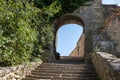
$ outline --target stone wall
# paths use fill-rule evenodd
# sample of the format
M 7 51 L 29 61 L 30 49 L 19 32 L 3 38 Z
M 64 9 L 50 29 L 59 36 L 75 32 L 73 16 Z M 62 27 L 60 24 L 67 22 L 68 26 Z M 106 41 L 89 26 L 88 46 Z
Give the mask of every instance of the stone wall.
M 82 34 L 75 48 L 71 53 L 69 56 L 75 56 L 79 57 L 84 58 L 84 39 L 85 35 L 83 34 Z
M 120 58 L 117 58 L 111 54 L 106 53 L 102 52 L 96 52 L 98 53 L 94 53 L 90 54 L 93 56 L 91 56 L 93 65 L 95 68 L 98 75 L 100 79 L 101 80 L 120 80 Z
M 117 57 L 120 57 L 120 22 L 116 17 L 116 20 L 113 20 L 111 26 L 107 27 L 106 28 L 107 35 L 109 36 L 111 41 L 112 41 L 114 45 L 114 50 L 115 48 L 114 52 Z
M 119 37 L 120 33 L 120 17 L 118 17 L 112 20 L 111 26 L 109 26 L 105 28 L 104 25 L 104 20 L 115 12 L 117 11 L 112 11 L 111 10 L 111 9 L 108 8 L 113 8 L 112 10 L 114 10 L 114 8 L 115 8 L 119 8 L 114 5 L 112 6 L 111 4 L 110 6 L 106 5 L 102 5 L 102 0 L 94 0 L 88 3 L 91 3 L 87 6 L 80 6 L 80 8 L 76 10 L 72 13 L 72 15 L 67 16 L 63 15 L 63 18 L 60 19 L 60 23 L 57 25 L 55 26 L 57 27 L 58 26 L 59 27 L 63 25 L 64 24 L 73 23 L 80 24 L 81 22 L 85 24 L 83 26 L 82 24 L 84 30 L 83 31 L 84 35 L 85 33 L 85 38 L 84 42 L 85 41 L 84 45 L 85 49 L 84 52 L 86 55 L 90 53 L 94 50 L 95 51 L 107 52 L 116 56 L 120 57 L 120 35 Z M 71 54 L 72 55 L 77 55 L 79 51 L 79 49 L 80 48 L 76 47 Z M 55 32 L 55 36 L 56 38 L 56 34 Z M 77 18 L 74 17 L 77 16 Z M 58 29 L 58 28 L 55 29 L 59 30 Z
M 20 65 L 12 67 L 0 67 L 0 80 L 20 80 L 26 76 L 27 75 L 31 74 L 31 70 L 33 70 L 42 63 L 40 62 L 32 62 L 28 65 L 27 63 L 27 65 L 23 64 L 25 65 Z
M 116 16 L 118 17 L 114 17 L 111 21 L 112 22 L 108 22 L 111 23 L 105 27 L 105 28 L 107 35 L 108 36 L 109 36 L 111 41 L 113 42 L 115 47 L 113 48 L 115 48 L 115 52 L 114 52 L 117 57 L 120 57 L 120 16 Z M 120 7 L 114 6 L 116 5 L 112 6 L 105 6 L 104 4 L 103 9 L 103 16 L 105 20 L 108 16 L 109 17 L 115 15 L 117 11 L 114 11 L 114 9 L 120 9 Z
M 114 11 L 114 8 L 120 8 L 120 7 L 118 7 L 114 5 L 109 5 L 111 6 L 106 5 L 102 5 L 102 0 L 94 0 L 90 3 L 92 4 L 88 6 L 81 6 L 79 9 L 75 10 L 73 14 L 79 16 L 83 21 L 85 25 L 84 29 L 85 35 L 85 53 L 89 53 L 93 52 L 91 51 L 92 49 L 96 51 L 107 52 L 109 53 L 117 56 L 120 57 L 120 36 L 119 38 L 120 32 L 120 17 L 116 17 L 116 18 L 112 20 L 111 26 L 109 26 L 105 28 L 104 25 L 104 20 L 111 15 L 117 11 Z M 90 34 L 92 34 L 92 38 L 90 38 Z
M 86 47 L 85 51 L 86 55 L 87 53 L 91 53 L 94 46 L 93 47 L 94 42 L 92 36 L 96 35 L 98 33 L 97 30 L 102 27 L 100 26 L 103 24 L 102 9 L 101 11 L 102 6 L 101 8 L 101 1 L 103 0 L 93 0 L 90 5 L 86 6 L 80 6 L 80 8 L 76 10 L 75 10 L 73 14 L 79 16 L 83 21 L 85 25 L 84 29 L 85 37 L 85 49 Z

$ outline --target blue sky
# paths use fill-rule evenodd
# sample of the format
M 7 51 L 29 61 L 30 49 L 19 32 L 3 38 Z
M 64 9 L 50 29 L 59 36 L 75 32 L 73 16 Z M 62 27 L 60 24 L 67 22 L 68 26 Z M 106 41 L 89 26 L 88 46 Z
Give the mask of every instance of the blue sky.
M 102 0 L 102 4 L 108 4 L 106 5 L 113 4 L 118 4 L 116 5 L 120 6 L 120 0 Z
M 116 4 L 115 0 L 102 0 L 102 4 Z
M 75 48 L 76 44 L 80 37 L 83 31 L 83 29 L 80 25 L 74 24 L 68 24 L 63 26 L 58 30 L 58 34 L 57 32 L 58 36 L 57 47 L 57 52 L 58 52 L 62 55 L 60 56 L 65 56 L 69 55 L 74 48 Z

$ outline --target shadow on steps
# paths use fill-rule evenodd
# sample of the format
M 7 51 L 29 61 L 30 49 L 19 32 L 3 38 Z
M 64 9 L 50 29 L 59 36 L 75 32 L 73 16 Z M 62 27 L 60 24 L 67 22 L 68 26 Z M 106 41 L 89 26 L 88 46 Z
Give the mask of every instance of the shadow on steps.
M 79 64 L 84 63 L 84 60 L 79 57 L 75 57 L 67 56 L 61 56 L 59 60 L 52 61 L 55 63 L 64 64 Z

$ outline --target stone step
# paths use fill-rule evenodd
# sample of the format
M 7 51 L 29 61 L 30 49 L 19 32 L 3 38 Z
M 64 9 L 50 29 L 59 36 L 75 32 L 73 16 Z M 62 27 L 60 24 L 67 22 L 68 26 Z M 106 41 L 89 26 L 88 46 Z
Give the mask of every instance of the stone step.
M 48 70 L 62 70 L 60 69 L 65 70 L 73 70 L 71 69 L 76 70 L 94 70 L 94 68 L 92 67 L 61 67 L 58 66 L 54 67 L 38 67 L 34 69 L 38 70 L 36 69 L 41 70 L 39 69 Z
M 32 70 L 32 72 L 58 72 L 56 73 L 61 72 L 70 73 L 71 72 L 75 73 L 76 72 L 77 73 L 81 72 L 88 73 L 95 73 L 95 71 L 93 70 L 44 70 L 40 69 L 42 70 Z
M 88 68 L 84 69 L 86 68 L 81 68 L 77 69 L 73 68 L 74 69 L 70 68 L 71 69 L 67 68 L 38 68 L 34 69 L 37 70 L 42 71 L 40 70 L 44 71 L 42 70 L 48 71 L 52 71 L 50 70 L 57 71 L 62 71 L 60 70 L 69 71 L 82 71 L 80 70 L 85 71 L 94 71 L 94 69 Z
M 75 76 L 71 77 L 67 77 L 59 76 L 60 77 L 56 76 L 45 76 L 33 75 L 29 75 L 31 76 L 26 76 L 26 78 L 31 78 L 35 80 L 42 79 L 49 79 L 53 80 L 54 78 L 54 80 L 59 79 L 63 80 L 61 79 L 66 80 L 82 80 L 80 79 L 85 80 L 97 80 L 97 77 L 73 77 Z
M 71 76 L 78 77 L 87 77 L 92 76 L 90 77 L 95 77 L 98 76 L 94 73 L 89 73 L 91 74 L 87 73 L 78 73 L 80 74 L 74 73 L 75 74 L 71 73 L 56 73 L 58 74 L 54 73 L 42 73 L 32 72 L 32 75 L 36 75 L 45 76 L 59 76 L 57 77 L 61 76 L 66 77 L 64 76 L 69 77 L 73 77 Z
M 63 64 L 51 63 L 44 63 L 39 66 L 37 67 L 57 67 L 55 66 L 60 67 L 92 67 L 92 65 L 90 64 Z
M 96 78 L 92 77 L 94 78 L 76 78 L 78 79 L 74 78 L 61 78 L 57 79 L 59 78 L 51 79 L 44 79 L 40 78 L 42 79 L 30 78 L 24 78 L 21 80 L 99 80 L 99 79 L 95 77 Z
M 31 71 L 33 72 L 36 73 L 34 72 L 39 73 L 57 73 L 55 74 L 60 73 L 66 73 L 79 74 L 92 74 L 96 72 L 94 71 L 61 71 L 63 70 L 59 71 L 51 71 L 53 70 L 49 71 L 41 70 L 42 71 L 36 70 Z
M 23 78 L 22 80 L 51 80 L 51 79 L 35 79 L 35 78 Z M 58 80 L 60 80 L 59 78 Z M 52 79 L 53 80 L 53 79 Z M 55 79 L 56 80 L 56 79 Z
M 43 65 L 45 66 L 42 65 L 37 68 L 47 68 L 45 67 L 50 68 L 84 68 L 82 67 L 87 68 L 94 68 L 91 66 L 76 66 L 64 65 L 51 65 L 47 66 L 49 65 Z
M 81 67 L 71 66 L 73 67 L 69 66 L 41 66 L 43 67 L 38 67 L 35 69 L 42 69 L 40 68 L 45 69 L 92 69 L 94 68 L 90 66 L 88 67 Z
M 77 60 L 79 61 L 75 60 L 74 61 L 72 60 L 64 60 L 60 61 L 54 61 L 54 63 L 64 63 L 68 64 L 66 63 L 72 64 L 83 63 L 83 61 Z
M 84 61 L 78 61 L 80 60 L 78 56 L 78 58 L 72 57 L 63 57 L 61 58 L 62 60 L 51 62 L 47 63 L 43 63 L 34 70 L 32 70 L 31 75 L 27 75 L 26 78 L 21 79 L 23 80 L 98 80 L 97 75 L 91 64 L 86 64 L 82 62 Z
M 92 65 L 83 65 L 85 64 L 78 65 L 74 65 L 70 64 L 72 65 L 68 64 L 49 64 L 51 65 L 47 64 L 42 64 L 39 66 L 37 67 L 47 67 L 45 66 L 50 67 L 57 67 L 55 66 L 60 67 L 92 67 Z

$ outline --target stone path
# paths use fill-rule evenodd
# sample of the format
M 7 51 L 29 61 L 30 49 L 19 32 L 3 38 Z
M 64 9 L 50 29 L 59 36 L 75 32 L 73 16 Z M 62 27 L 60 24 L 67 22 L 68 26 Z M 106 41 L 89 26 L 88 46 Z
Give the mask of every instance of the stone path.
M 34 70 L 33 70 L 31 75 L 27 75 L 26 78 L 21 79 L 23 80 L 98 80 L 96 73 L 93 68 L 91 64 L 85 64 L 83 61 L 76 57 L 61 57 L 61 60 L 48 63 L 43 63 Z

